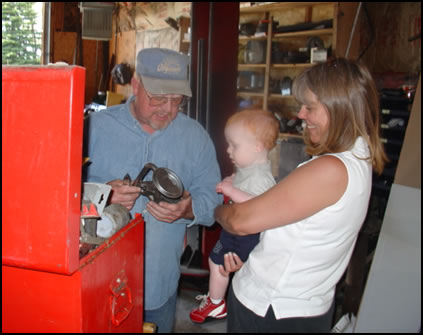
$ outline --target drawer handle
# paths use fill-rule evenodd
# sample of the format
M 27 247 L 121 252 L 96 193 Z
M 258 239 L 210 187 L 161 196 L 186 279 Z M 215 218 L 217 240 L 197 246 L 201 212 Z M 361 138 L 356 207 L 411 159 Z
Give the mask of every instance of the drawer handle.
M 113 325 L 118 326 L 127 318 L 132 310 L 133 306 L 131 291 L 129 287 L 124 287 L 118 294 L 114 294 L 110 297 L 111 319 Z
M 125 270 L 121 270 L 115 277 L 110 284 L 110 289 L 112 294 L 110 298 L 111 321 L 114 326 L 119 326 L 129 315 L 132 310 L 133 306 L 131 290 L 128 286 L 128 279 L 126 275 Z

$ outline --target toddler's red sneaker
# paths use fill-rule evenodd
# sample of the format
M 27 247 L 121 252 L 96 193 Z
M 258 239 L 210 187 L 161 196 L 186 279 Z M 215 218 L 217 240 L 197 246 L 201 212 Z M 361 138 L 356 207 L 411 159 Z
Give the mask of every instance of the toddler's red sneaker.
M 213 304 L 210 299 L 209 294 L 205 295 L 200 295 L 196 297 L 197 300 L 201 300 L 200 306 L 197 308 L 191 311 L 190 316 L 191 321 L 195 323 L 202 323 L 206 321 L 206 319 L 210 318 L 221 319 L 227 316 L 226 304 L 224 299 L 218 304 Z

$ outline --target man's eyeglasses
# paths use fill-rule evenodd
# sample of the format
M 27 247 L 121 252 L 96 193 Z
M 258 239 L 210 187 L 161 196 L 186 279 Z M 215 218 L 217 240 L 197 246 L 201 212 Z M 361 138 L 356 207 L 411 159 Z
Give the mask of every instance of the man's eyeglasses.
M 146 91 L 145 91 L 147 96 L 149 100 L 149 104 L 152 106 L 160 106 L 166 104 L 170 100 L 172 106 L 178 106 L 182 104 L 185 100 L 185 96 L 172 97 L 168 97 L 157 95 L 150 96 L 148 92 Z

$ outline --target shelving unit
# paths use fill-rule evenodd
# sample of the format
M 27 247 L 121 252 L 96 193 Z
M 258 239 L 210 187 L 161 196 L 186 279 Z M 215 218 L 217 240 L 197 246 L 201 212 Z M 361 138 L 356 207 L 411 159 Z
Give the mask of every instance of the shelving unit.
M 395 174 L 399 159 L 405 134 L 409 119 L 412 100 L 408 98 L 402 90 L 382 90 L 380 103 L 381 107 L 380 115 L 381 141 L 384 145 L 385 151 L 388 157 L 389 161 L 385 166 L 384 170 L 380 176 L 375 175 L 373 181 L 372 197 L 378 199 L 378 204 L 381 220 L 383 217 L 390 192 L 391 187 L 394 181 Z
M 258 26 L 259 20 L 268 20 L 267 31 L 263 32 L 264 27 L 260 27 L 260 36 L 239 36 L 238 71 L 239 75 L 237 96 L 240 101 L 246 100 L 253 105 L 272 112 L 280 119 L 281 129 L 277 146 L 270 154 L 273 175 L 278 180 L 282 179 L 300 163 L 310 158 L 303 152 L 304 144 L 302 138 L 300 122 L 297 118 L 297 113 L 300 107 L 293 96 L 284 89 L 283 94 L 279 84 L 284 77 L 290 77 L 292 81 L 301 71 L 314 65 L 308 62 L 287 63 L 277 62 L 278 57 L 272 57 L 273 47 L 282 52 L 295 51 L 302 47 L 306 47 L 309 38 L 318 37 L 322 40 L 326 49 L 331 48 L 332 54 L 336 52 L 337 30 L 339 5 L 335 2 L 281 2 L 270 4 L 240 8 L 240 24 L 252 23 Z M 278 33 L 274 31 L 277 21 L 279 26 L 290 26 L 302 23 L 313 23 L 333 19 L 331 28 L 307 30 L 301 30 Z M 245 63 L 247 45 L 251 41 L 264 44 L 265 51 L 263 61 L 255 64 Z M 256 76 L 250 80 L 256 85 L 253 89 L 245 89 L 242 77 L 246 75 Z M 257 83 L 262 84 L 258 88 Z
M 336 34 L 338 5 L 334 2 L 285 2 L 240 8 L 240 23 L 256 23 L 260 20 L 265 20 L 269 21 L 266 32 L 258 36 L 239 36 L 239 45 L 238 70 L 241 76 L 247 71 L 261 80 L 263 77 L 263 85 L 252 89 L 243 89 L 242 85 L 239 85 L 238 98 L 250 100 L 253 105 L 258 105 L 267 110 L 277 113 L 280 118 L 288 120 L 296 118 L 299 105 L 291 95 L 282 94 L 276 91 L 279 81 L 283 78 L 288 76 L 292 79 L 303 70 L 314 65 L 309 63 L 277 63 L 272 61 L 272 46 L 284 51 L 297 51 L 301 46 L 306 47 L 309 37 L 321 37 L 327 50 L 330 46 L 333 54 L 336 48 Z M 329 19 L 333 19 L 332 28 L 279 33 L 273 33 L 274 22 L 279 22 L 279 26 L 287 26 L 302 23 L 318 22 Z M 249 41 L 265 41 L 265 60 L 258 64 L 249 64 L 243 63 L 243 54 Z M 298 138 L 302 136 L 291 132 L 282 132 L 280 138 L 285 139 L 291 137 Z

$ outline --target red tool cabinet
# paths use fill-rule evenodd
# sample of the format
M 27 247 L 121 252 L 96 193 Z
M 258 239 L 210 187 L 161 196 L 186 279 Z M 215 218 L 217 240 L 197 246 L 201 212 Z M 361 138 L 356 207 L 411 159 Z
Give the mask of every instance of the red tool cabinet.
M 143 321 L 143 275 L 144 223 L 140 215 L 93 251 L 79 259 L 79 236 L 81 201 L 82 138 L 85 70 L 78 66 L 48 67 L 2 67 L 2 282 L 2 332 L 141 332 Z

